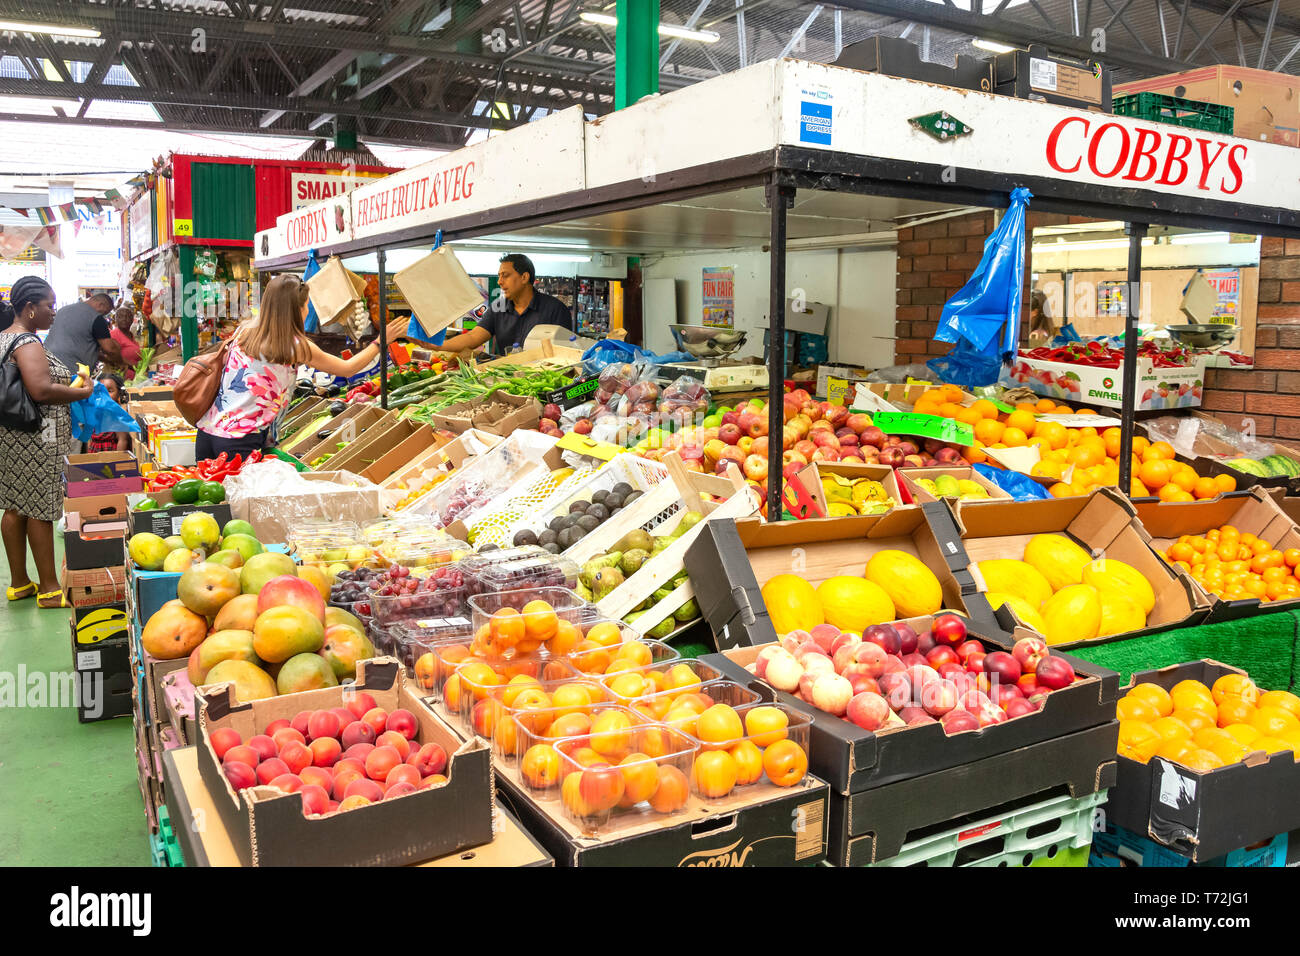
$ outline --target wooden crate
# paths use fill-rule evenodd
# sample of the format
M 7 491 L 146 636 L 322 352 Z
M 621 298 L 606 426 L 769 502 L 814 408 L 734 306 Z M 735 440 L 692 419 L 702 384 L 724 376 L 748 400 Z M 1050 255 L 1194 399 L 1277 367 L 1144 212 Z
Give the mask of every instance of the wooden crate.
M 595 605 L 610 619 L 620 620 L 685 568 L 683 562 L 685 553 L 707 522 L 718 519 L 747 517 L 757 512 L 760 504 L 756 494 L 733 464 L 725 476 L 707 475 L 687 470 L 676 453 L 669 453 L 662 461 L 669 470 L 669 479 L 648 492 L 586 536 L 565 554 L 580 565 L 596 555 L 604 553 L 630 531 L 643 527 L 658 535 L 671 534 L 687 511 L 698 510 L 705 517 L 665 549 L 649 559 L 621 585 Z M 662 600 L 647 610 L 631 626 L 643 634 L 671 615 L 695 595 L 691 582 L 687 579 Z M 701 494 L 724 497 L 722 503 L 700 498 Z

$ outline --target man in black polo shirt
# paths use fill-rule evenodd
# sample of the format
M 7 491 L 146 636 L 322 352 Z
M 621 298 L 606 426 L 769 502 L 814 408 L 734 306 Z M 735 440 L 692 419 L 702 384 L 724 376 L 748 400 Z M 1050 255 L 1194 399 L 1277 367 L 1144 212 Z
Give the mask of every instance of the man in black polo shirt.
M 486 343 L 490 337 L 494 339 L 493 353 L 504 355 L 517 346 L 521 346 L 531 330 L 538 325 L 555 325 L 572 330 L 573 324 L 571 310 L 559 300 L 534 288 L 535 270 L 532 261 L 522 254 L 511 254 L 500 259 L 498 283 L 504 298 L 496 300 L 474 329 L 457 336 L 446 339 L 440 349 L 447 351 L 473 350 Z

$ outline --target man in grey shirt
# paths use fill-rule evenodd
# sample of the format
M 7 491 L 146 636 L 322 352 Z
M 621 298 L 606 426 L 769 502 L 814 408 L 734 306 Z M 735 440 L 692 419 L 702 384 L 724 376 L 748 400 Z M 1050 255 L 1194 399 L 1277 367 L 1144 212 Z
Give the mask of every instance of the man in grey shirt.
M 59 359 L 75 377 L 78 364 L 84 364 L 93 372 L 95 365 L 102 360 L 109 364 L 121 364 L 120 346 L 111 338 L 111 331 L 106 315 L 113 309 L 113 302 L 108 295 L 101 293 L 59 309 L 55 314 L 50 331 L 45 341 L 45 350 Z

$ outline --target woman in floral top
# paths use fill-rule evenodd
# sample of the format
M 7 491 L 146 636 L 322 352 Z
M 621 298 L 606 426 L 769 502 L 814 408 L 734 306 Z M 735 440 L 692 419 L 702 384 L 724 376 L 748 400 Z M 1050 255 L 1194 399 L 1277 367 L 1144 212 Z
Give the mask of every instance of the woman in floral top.
M 270 426 L 291 400 L 298 366 L 303 364 L 335 376 L 350 378 L 373 364 L 380 353 L 375 341 L 347 360 L 323 352 L 306 338 L 303 324 L 308 307 L 308 289 L 296 275 L 280 275 L 271 281 L 262 296 L 258 320 L 242 324 L 235 332 L 227 353 L 220 390 L 212 408 L 197 423 L 196 459 L 203 460 L 225 453 L 246 455 L 266 446 Z M 390 342 L 404 334 L 409 320 L 398 319 L 391 322 L 388 331 Z

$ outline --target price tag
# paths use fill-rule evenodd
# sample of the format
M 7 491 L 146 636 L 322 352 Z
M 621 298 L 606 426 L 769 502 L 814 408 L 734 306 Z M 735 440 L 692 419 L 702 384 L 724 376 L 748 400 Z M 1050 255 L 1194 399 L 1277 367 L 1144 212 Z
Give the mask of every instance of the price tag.
M 597 458 L 605 461 L 609 461 L 626 450 L 619 446 L 594 440 L 586 436 L 573 433 L 569 433 L 557 442 L 557 447 L 584 455 Z
M 191 219 L 175 219 L 173 222 L 173 232 L 176 237 L 193 237 L 193 223 Z
M 891 414 L 899 412 L 897 408 L 866 385 L 858 384 L 856 388 L 852 407 L 852 411 L 880 412 Z
M 881 413 L 873 415 L 873 424 L 886 434 L 897 435 L 912 435 L 935 439 L 955 444 L 970 445 L 974 442 L 973 428 L 968 424 L 939 416 L 910 413 Z

